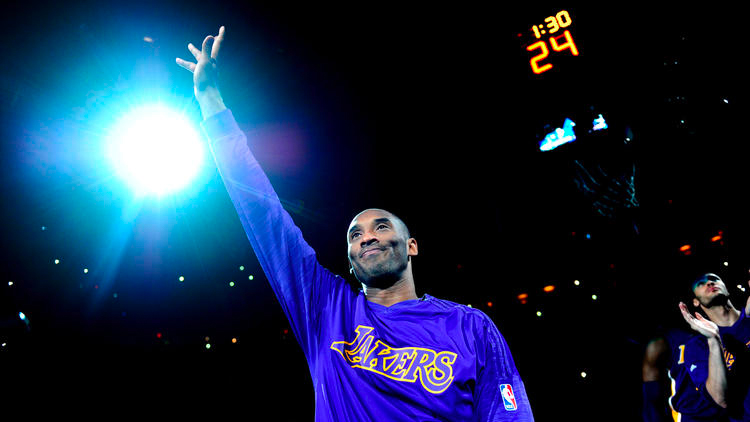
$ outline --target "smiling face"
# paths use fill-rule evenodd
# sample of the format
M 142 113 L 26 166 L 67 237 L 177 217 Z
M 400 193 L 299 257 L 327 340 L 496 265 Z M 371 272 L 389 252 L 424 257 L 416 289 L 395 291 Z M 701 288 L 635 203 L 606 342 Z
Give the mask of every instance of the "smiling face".
M 405 276 L 409 266 L 409 257 L 417 255 L 417 247 L 416 240 L 409 237 L 408 229 L 400 219 L 388 211 L 377 209 L 368 209 L 357 215 L 350 224 L 348 232 L 348 257 L 356 278 L 362 283 L 369 287 L 386 288 Z
M 718 305 L 723 305 L 728 301 L 729 295 L 728 289 L 722 280 L 718 275 L 712 273 L 708 273 L 697 279 L 693 286 L 693 292 L 695 296 L 693 303 L 696 308 L 700 305 L 706 308 Z

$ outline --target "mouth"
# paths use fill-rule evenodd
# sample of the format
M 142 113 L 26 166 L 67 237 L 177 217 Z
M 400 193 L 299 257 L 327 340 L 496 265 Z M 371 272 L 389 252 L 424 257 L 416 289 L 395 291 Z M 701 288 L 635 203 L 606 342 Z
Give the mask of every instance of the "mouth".
M 360 258 L 364 258 L 364 257 L 378 253 L 384 251 L 380 248 L 372 248 L 365 250 L 361 253 L 360 254 Z

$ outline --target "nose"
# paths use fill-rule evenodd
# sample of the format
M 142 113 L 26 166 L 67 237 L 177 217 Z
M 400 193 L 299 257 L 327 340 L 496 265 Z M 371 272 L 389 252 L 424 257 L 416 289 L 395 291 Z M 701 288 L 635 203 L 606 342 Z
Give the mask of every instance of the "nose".
M 374 235 L 370 234 L 364 234 L 362 237 L 361 243 L 361 247 L 365 247 L 371 245 L 371 244 L 379 242 L 379 240 Z

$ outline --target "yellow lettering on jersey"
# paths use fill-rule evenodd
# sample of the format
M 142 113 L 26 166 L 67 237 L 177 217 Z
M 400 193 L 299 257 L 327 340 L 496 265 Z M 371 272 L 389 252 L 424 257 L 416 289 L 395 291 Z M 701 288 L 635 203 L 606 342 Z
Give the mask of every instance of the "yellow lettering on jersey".
M 355 329 L 356 335 L 352 342 L 340 341 L 334 341 L 329 348 L 338 352 L 352 368 L 358 368 L 376 373 L 396 381 L 415 383 L 418 379 L 425 390 L 434 394 L 439 394 L 445 391 L 451 384 L 454 378 L 453 373 L 453 366 L 457 357 L 456 353 L 445 351 L 437 352 L 429 348 L 413 347 L 394 348 L 375 338 L 371 333 L 375 328 L 361 325 Z

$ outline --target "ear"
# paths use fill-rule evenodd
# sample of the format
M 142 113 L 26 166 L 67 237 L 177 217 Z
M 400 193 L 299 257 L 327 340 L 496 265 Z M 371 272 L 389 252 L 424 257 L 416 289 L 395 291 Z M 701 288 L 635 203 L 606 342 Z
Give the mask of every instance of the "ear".
M 407 254 L 409 257 L 418 255 L 418 247 L 416 239 L 410 237 L 407 241 Z

